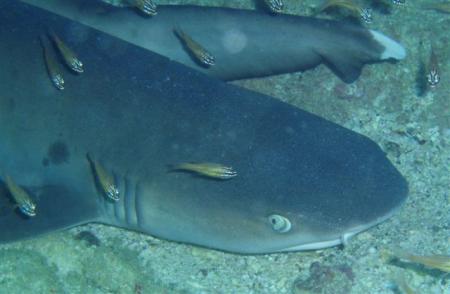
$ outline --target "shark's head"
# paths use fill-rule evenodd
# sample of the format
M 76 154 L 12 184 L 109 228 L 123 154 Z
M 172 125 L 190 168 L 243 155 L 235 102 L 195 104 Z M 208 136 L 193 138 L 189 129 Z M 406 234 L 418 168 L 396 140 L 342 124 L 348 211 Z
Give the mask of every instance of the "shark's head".
M 152 181 L 131 181 L 124 186 L 135 187 L 128 194 L 134 195 L 133 209 L 137 209 L 135 224 L 129 226 L 163 238 L 231 252 L 250 254 L 316 249 L 333 246 L 346 242 L 348 238 L 388 218 L 400 207 L 407 195 L 407 183 L 376 144 L 364 137 L 340 128 L 334 131 L 344 142 L 322 140 L 323 147 L 309 145 L 295 146 L 304 153 L 286 149 L 281 153 L 276 151 L 283 143 L 261 144 L 254 152 L 250 153 L 234 167 L 238 174 L 230 180 L 216 180 L 181 172 L 167 172 L 144 175 Z M 335 143 L 335 150 L 326 145 Z M 321 147 L 331 151 L 322 153 Z M 302 137 L 308 138 L 306 131 Z

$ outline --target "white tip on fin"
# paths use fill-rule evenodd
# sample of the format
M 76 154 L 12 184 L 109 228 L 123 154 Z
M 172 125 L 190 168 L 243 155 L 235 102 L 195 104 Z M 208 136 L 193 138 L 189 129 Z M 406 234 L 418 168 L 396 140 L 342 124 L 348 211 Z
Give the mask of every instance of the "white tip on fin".
M 398 60 L 403 59 L 406 57 L 406 51 L 404 47 L 400 44 L 392 39 L 381 33 L 373 30 L 370 30 L 371 33 L 374 39 L 382 45 L 385 49 L 382 53 L 380 57 L 381 60 L 389 59 L 393 58 Z

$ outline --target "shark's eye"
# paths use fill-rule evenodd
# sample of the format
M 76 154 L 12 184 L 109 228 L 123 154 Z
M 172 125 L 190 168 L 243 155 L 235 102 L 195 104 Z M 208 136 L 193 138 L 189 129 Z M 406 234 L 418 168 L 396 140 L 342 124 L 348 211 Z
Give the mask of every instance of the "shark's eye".
M 280 215 L 273 214 L 268 217 L 269 222 L 272 227 L 273 230 L 279 233 L 285 233 L 291 230 L 291 222 L 286 218 Z

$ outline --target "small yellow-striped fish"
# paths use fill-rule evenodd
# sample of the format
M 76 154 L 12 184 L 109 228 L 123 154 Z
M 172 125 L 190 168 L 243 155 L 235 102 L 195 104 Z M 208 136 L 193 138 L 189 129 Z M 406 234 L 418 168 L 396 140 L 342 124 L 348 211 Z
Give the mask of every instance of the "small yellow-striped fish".
M 433 269 L 437 269 L 447 273 L 450 272 L 450 256 L 446 255 L 429 255 L 425 256 L 417 255 L 412 254 L 398 250 L 393 253 L 398 259 L 420 264 Z
M 438 60 L 435 52 L 433 46 L 431 46 L 430 58 L 429 61 L 427 69 L 428 71 L 427 75 L 427 79 L 428 85 L 432 88 L 434 88 L 439 84 L 440 80 L 440 75 L 438 63 Z
M 279 13 L 283 11 L 284 5 L 282 0 L 264 0 L 265 3 L 270 10 L 275 13 Z
M 134 1 L 133 5 L 138 9 L 145 14 L 150 16 L 154 16 L 157 15 L 157 7 L 155 3 L 151 0 L 134 0 Z
M 33 201 L 29 194 L 22 188 L 13 181 L 13 180 L 10 176 L 6 176 L 5 178 L 5 182 L 8 189 L 12 197 L 16 203 L 20 211 L 25 215 L 29 217 L 32 217 L 36 215 L 36 205 Z
M 44 54 L 44 59 L 45 61 L 48 74 L 53 84 L 57 89 L 62 90 L 64 89 L 64 80 L 62 76 L 60 67 L 56 61 L 56 57 L 51 47 L 51 45 L 49 41 L 46 36 L 42 35 L 40 38 L 41 44 L 43 48 Z
M 171 170 L 178 170 L 192 172 L 196 173 L 203 176 L 219 179 L 230 179 L 237 176 L 237 172 L 233 170 L 233 168 L 225 166 L 215 163 L 182 163 L 176 166 Z
M 175 28 L 174 31 L 175 33 L 178 37 L 184 44 L 189 51 L 189 53 L 193 55 L 199 62 L 205 66 L 212 66 L 215 64 L 215 60 L 214 56 L 205 49 L 205 48 L 195 41 L 187 34 L 179 28 Z
M 315 14 L 318 14 L 329 9 L 335 8 L 339 9 L 343 9 L 347 11 L 350 15 L 357 18 L 361 18 L 364 22 L 368 23 L 372 23 L 372 14 L 371 9 L 367 8 L 362 8 L 350 0 L 329 0 L 325 2 L 320 6 L 315 9 Z
M 437 11 L 443 13 L 450 13 L 450 1 L 446 1 L 444 2 L 430 3 L 422 5 L 423 10 L 424 9 Z
M 100 0 L 103 2 L 116 7 L 134 7 L 136 8 L 146 15 L 151 16 L 157 15 L 157 7 L 153 0 Z
M 114 175 L 110 173 L 97 161 L 91 158 L 88 153 L 87 157 L 89 161 L 92 165 L 98 183 L 101 187 L 107 198 L 113 201 L 118 201 L 120 198 L 120 194 L 115 182 Z
M 51 31 L 49 33 L 54 43 L 58 49 L 65 62 L 69 68 L 78 73 L 82 73 L 84 71 L 83 67 L 83 63 L 82 63 L 71 49 L 57 36 L 55 32 Z

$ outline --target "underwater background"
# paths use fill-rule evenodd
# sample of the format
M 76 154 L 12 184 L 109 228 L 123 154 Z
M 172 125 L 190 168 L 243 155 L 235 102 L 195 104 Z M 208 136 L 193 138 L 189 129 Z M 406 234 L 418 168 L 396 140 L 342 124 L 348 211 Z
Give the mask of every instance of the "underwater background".
M 402 293 L 397 284 L 402 280 L 418 293 L 450 293 L 450 275 L 413 264 L 388 261 L 387 251 L 398 248 L 419 255 L 441 254 L 450 255 L 450 180 L 450 55 L 449 42 L 450 14 L 424 9 L 422 5 L 438 1 L 407 1 L 401 5 L 390 5 L 388 11 L 373 9 L 373 22 L 363 25 L 382 32 L 401 42 L 407 50 L 407 58 L 395 64 L 385 63 L 364 67 L 362 76 L 353 84 L 345 84 L 323 65 L 305 72 L 238 81 L 233 83 L 274 97 L 325 118 L 367 136 L 379 144 L 394 164 L 409 182 L 410 195 L 402 209 L 387 221 L 356 236 L 343 248 L 336 247 L 323 250 L 251 256 L 233 254 L 156 239 L 150 236 L 103 225 L 91 224 L 25 241 L 0 245 L 0 293 L 337 293 Z M 252 0 L 161 1 L 157 4 L 189 4 L 254 9 L 259 5 Z M 284 0 L 286 13 L 310 16 L 313 8 L 321 4 L 323 0 Z M 441 82 L 433 89 L 426 89 L 426 65 L 430 57 L 432 45 L 439 64 Z M 323 14 L 322 17 L 339 17 L 339 14 Z M 359 1 L 366 6 L 372 1 Z

